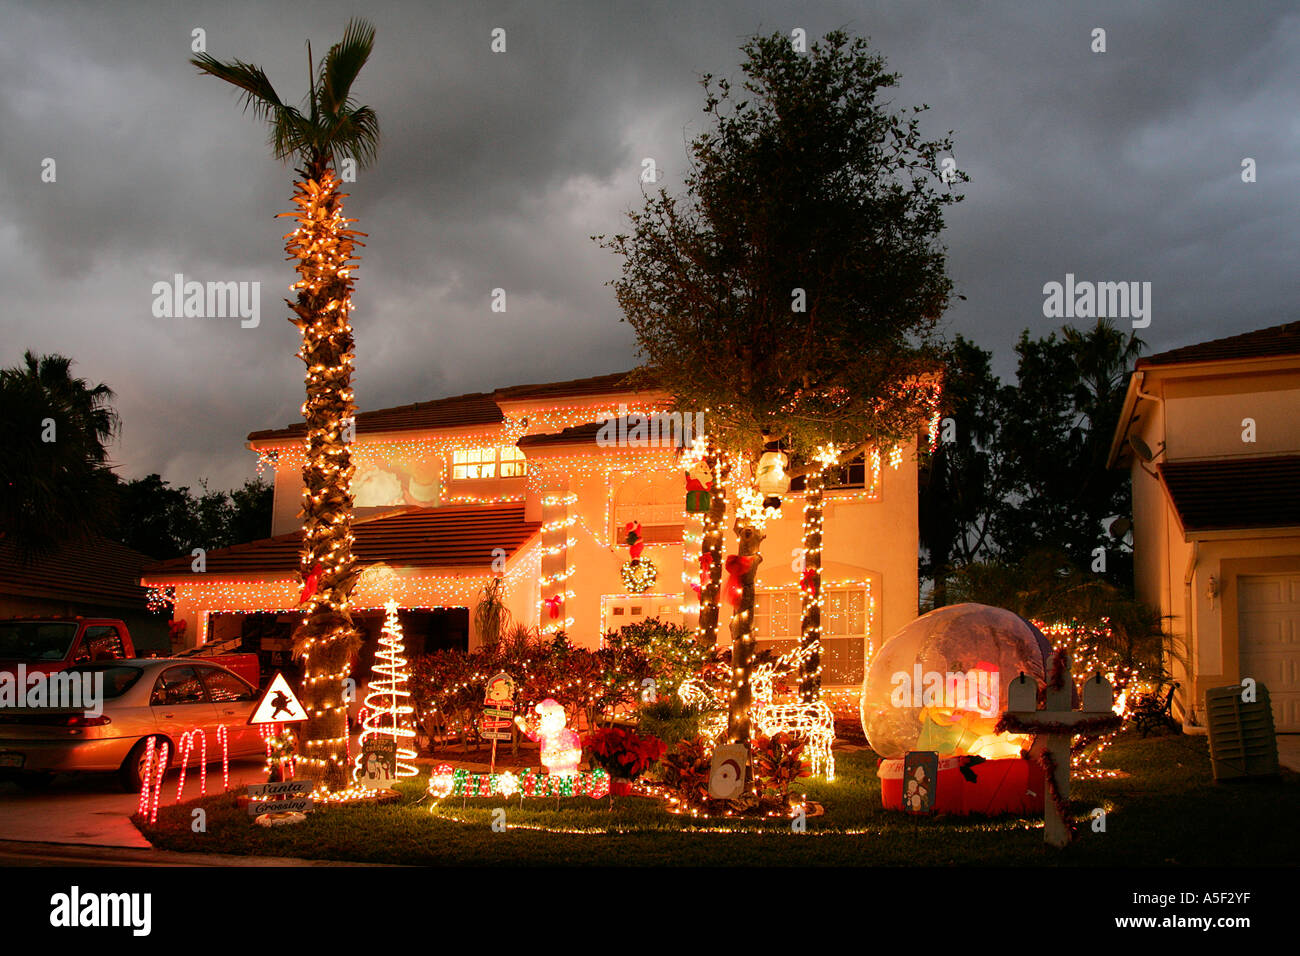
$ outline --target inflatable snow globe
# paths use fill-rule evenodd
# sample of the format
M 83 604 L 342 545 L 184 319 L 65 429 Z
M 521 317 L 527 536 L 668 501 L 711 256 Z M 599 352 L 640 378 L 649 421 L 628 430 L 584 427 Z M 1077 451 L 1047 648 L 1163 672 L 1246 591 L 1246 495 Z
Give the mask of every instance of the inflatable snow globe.
M 940 608 L 913 621 L 888 640 L 874 656 L 863 685 L 859 716 L 871 747 L 881 758 L 882 795 L 887 806 L 902 803 L 903 761 L 938 755 L 936 809 L 952 812 L 994 813 L 1042 807 L 1041 770 L 1035 763 L 1022 758 L 1033 738 L 994 731 L 1006 704 L 1009 684 L 1023 672 L 1043 687 L 1051 646 L 1038 629 L 1015 613 L 999 608 L 969 603 Z

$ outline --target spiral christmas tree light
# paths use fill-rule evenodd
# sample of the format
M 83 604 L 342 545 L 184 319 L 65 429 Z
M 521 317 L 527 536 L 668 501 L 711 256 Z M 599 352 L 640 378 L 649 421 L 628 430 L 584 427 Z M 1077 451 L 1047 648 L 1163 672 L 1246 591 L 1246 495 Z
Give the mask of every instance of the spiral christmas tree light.
M 394 599 L 386 603 L 386 618 L 374 669 L 379 678 L 370 682 L 364 704 L 368 712 L 359 741 L 359 750 L 363 751 L 366 739 L 377 736 L 393 738 L 397 746 L 397 776 L 402 777 L 414 776 L 419 772 L 413 762 L 417 754 L 413 748 L 415 733 L 413 722 L 414 706 L 410 703 L 408 662 L 405 656 L 403 632 L 398 616 L 398 606 Z M 356 764 L 359 769 L 362 757 L 359 753 Z

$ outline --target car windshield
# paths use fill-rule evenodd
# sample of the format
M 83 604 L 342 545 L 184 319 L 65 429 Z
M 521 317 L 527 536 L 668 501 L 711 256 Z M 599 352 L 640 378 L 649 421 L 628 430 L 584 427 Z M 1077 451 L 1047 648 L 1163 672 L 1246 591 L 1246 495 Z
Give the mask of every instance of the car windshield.
M 103 695 L 106 700 L 120 697 L 137 682 L 143 672 L 137 667 L 114 664 L 87 664 L 68 668 L 68 673 L 103 673 Z
M 0 623 L 0 659 L 27 661 L 61 661 L 67 657 L 79 626 L 74 622 L 7 621 Z

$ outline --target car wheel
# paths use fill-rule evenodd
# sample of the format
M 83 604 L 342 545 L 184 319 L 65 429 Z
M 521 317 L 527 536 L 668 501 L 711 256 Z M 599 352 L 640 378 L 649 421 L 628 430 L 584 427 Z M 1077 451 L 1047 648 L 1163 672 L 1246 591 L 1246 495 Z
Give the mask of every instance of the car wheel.
M 50 772 L 29 772 L 20 774 L 14 779 L 18 786 L 25 790 L 38 791 L 48 789 L 54 778 L 54 774 Z
M 146 759 L 148 738 L 144 738 L 134 746 L 123 763 L 119 771 L 119 782 L 124 790 L 130 792 L 140 791 L 142 785 Z M 158 749 L 162 742 L 162 738 L 154 738 L 155 742 L 154 759 L 158 758 Z M 172 756 L 169 752 L 168 765 L 170 766 Z M 156 764 L 152 772 L 156 773 Z

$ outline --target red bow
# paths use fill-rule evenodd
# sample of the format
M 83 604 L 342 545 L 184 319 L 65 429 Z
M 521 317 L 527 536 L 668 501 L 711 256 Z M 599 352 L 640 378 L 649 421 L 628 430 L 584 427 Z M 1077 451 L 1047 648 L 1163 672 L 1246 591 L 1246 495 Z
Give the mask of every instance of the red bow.
M 318 590 L 319 582 L 322 571 L 322 566 L 318 561 L 306 578 L 301 591 L 298 604 L 301 605 L 311 598 Z
M 802 574 L 800 586 L 802 590 L 809 594 L 813 594 L 816 588 L 818 579 L 818 572 L 816 568 L 805 568 Z
M 700 573 L 700 583 L 692 586 L 698 597 L 702 595 L 702 590 L 710 584 L 710 571 L 712 564 L 712 552 L 705 552 L 699 557 Z
M 727 598 L 733 608 L 738 608 L 741 602 L 743 591 L 742 577 L 753 567 L 754 558 L 736 555 L 727 556 L 724 566 L 729 578 L 727 586 Z
M 547 607 L 551 619 L 557 619 L 560 614 L 560 609 L 563 599 L 563 595 L 557 594 L 544 599 L 544 603 Z

